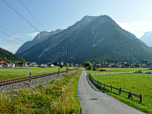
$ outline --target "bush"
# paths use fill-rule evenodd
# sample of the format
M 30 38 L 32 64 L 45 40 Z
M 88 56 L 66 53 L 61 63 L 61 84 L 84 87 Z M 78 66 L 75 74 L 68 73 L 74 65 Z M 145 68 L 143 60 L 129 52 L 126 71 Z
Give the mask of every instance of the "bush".
M 93 67 L 93 70 L 97 70 L 97 68 L 95 67 Z
M 87 62 L 85 65 L 85 67 L 89 70 L 91 70 L 93 68 L 90 62 Z

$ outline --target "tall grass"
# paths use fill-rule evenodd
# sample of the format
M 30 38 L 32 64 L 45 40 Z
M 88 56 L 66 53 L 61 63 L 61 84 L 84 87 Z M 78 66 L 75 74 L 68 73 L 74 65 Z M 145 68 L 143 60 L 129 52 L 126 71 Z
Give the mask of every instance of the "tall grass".
M 77 79 L 76 76 L 76 72 L 73 72 L 75 73 L 65 75 L 57 81 L 52 81 L 49 83 L 51 84 L 46 87 L 44 85 L 40 85 L 37 87 L 31 90 L 19 90 L 6 93 L 4 91 L 1 95 L 0 102 L 1 103 L 0 108 L 0 113 L 26 113 L 39 114 L 44 113 L 59 114 L 76 113 L 80 113 L 80 106 L 76 96 L 74 95 L 77 95 L 76 90 Z M 80 68 L 77 72 L 79 72 L 78 73 L 80 77 L 81 70 Z

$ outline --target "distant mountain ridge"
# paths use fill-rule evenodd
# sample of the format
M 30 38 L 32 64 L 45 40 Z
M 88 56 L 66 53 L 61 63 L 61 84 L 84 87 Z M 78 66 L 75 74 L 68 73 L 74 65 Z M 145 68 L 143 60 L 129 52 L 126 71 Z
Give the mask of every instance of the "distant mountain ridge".
M 127 61 L 125 62 L 134 61 L 139 61 L 140 59 L 144 59 L 152 61 L 152 49 L 150 48 L 140 40 L 134 35 L 131 33 L 123 29 L 113 20 L 108 16 L 104 15 L 100 16 L 86 16 L 84 17 L 73 25 L 59 33 L 52 36 L 51 36 L 44 41 L 19 54 L 16 54 L 28 61 L 46 62 L 51 61 L 61 61 L 63 57 L 64 61 L 66 61 L 65 57 L 66 55 L 66 48 L 70 49 L 69 62 L 78 63 L 76 62 L 81 63 L 85 61 L 96 61 L 100 62 L 105 61 L 112 62 Z M 41 46 L 41 50 L 36 48 L 36 46 Z M 50 42 L 53 41 L 54 43 Z
M 150 47 L 152 47 L 152 31 L 148 31 L 150 32 L 145 32 L 145 34 L 139 39 L 142 41 Z
M 58 30 L 49 32 L 47 31 L 43 31 L 38 34 L 37 35 L 32 41 L 25 42 L 17 51 L 16 54 L 21 53 L 35 45 L 42 42 L 48 38 L 49 37 L 56 34 L 61 32 L 62 30 L 61 29 L 56 29 Z

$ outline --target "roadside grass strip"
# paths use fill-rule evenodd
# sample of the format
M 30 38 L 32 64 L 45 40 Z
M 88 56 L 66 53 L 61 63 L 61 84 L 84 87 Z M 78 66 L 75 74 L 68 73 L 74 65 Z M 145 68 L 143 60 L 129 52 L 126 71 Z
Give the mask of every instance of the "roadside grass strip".
M 141 94 L 142 96 L 142 101 L 140 104 L 140 99 L 137 97 L 133 96 L 133 99 L 128 99 L 128 93 L 124 93 L 122 91 L 120 96 L 119 94 L 119 90 L 113 89 L 112 88 L 112 92 L 110 87 L 105 87 L 106 89 L 99 88 L 98 85 L 94 84 L 97 88 L 109 95 L 131 106 L 135 108 L 144 112 L 152 114 L 152 85 L 151 87 L 152 81 L 152 76 L 149 74 L 133 74 L 135 73 L 129 74 L 131 73 L 127 74 L 127 73 L 125 74 L 116 74 L 98 75 L 92 75 L 93 78 L 98 81 L 105 84 L 113 87 L 120 88 L 121 86 L 121 89 L 126 91 L 130 92 L 130 91 L 137 94 Z
M 1 93 L 0 100 L 0 113 L 21 113 L 26 114 L 24 113 L 40 114 L 44 113 L 45 114 L 51 113 L 52 114 L 67 114 L 72 113 L 79 114 L 80 112 L 80 105 L 78 99 L 78 82 L 81 72 L 82 74 L 82 69 L 80 69 L 74 72 L 75 73 L 65 75 L 57 80 L 53 80 L 48 83 L 47 81 L 46 85 L 41 84 L 35 88 L 30 90 L 17 90 L 9 92 L 6 93 L 6 92 Z M 77 71 L 78 76 L 76 79 L 76 73 Z
M 0 81 L 4 80 L 13 79 L 17 78 L 28 77 L 30 73 L 30 71 L 32 76 L 38 75 L 51 73 L 58 72 L 58 68 L 60 67 L 54 68 L 41 68 L 29 67 L 25 69 L 0 69 Z M 62 67 L 64 68 L 60 68 L 60 71 L 66 71 L 66 67 Z M 68 69 L 73 69 L 76 67 L 68 67 Z

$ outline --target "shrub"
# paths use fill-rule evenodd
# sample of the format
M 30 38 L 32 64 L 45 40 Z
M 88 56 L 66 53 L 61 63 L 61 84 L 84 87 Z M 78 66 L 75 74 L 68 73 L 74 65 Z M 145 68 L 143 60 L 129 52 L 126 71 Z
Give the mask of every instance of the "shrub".
M 90 62 L 87 62 L 85 65 L 85 67 L 89 70 L 91 70 L 93 67 Z
M 93 67 L 93 70 L 97 70 L 97 68 L 95 67 Z

